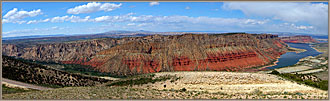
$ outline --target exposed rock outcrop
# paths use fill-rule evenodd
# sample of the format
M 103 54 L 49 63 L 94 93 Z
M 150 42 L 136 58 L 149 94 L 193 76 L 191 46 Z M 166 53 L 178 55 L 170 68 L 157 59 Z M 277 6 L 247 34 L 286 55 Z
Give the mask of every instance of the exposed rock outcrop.
M 203 71 L 207 70 L 224 71 L 244 71 L 250 68 L 265 65 L 270 63 L 286 52 L 287 48 L 286 44 L 282 41 L 280 41 L 277 35 L 263 34 L 227 33 L 229 34 L 214 34 L 216 35 L 200 34 L 170 35 L 170 36 L 155 35 L 143 37 L 134 37 L 115 39 L 98 39 L 83 41 L 76 41 L 68 43 L 41 44 L 30 47 L 23 47 L 18 45 L 6 44 L 3 45 L 3 54 L 28 59 L 43 61 L 53 61 L 68 64 L 76 64 L 89 65 L 101 72 L 105 72 L 112 73 L 116 75 L 131 75 L 167 71 Z
M 96 70 L 103 72 L 107 72 L 119 75 L 131 75 L 167 71 L 203 71 L 207 70 L 216 71 L 243 71 L 250 68 L 265 65 L 270 63 L 286 52 L 286 44 L 280 41 L 276 35 L 265 34 L 261 35 L 243 34 L 206 35 L 201 35 L 185 34 L 187 35 L 167 36 L 152 36 L 144 37 L 145 40 L 138 40 L 123 44 L 98 52 L 89 62 L 103 62 L 96 66 Z
M 2 46 L 3 48 L 2 53 L 5 55 L 10 56 L 14 56 L 20 58 L 35 60 L 42 61 L 55 62 L 59 62 L 64 61 L 68 63 L 75 63 L 87 61 L 92 55 L 101 50 L 109 48 L 121 42 L 114 39 L 108 38 L 110 39 L 85 40 L 85 41 L 64 42 L 62 43 L 42 44 L 38 44 L 30 46 L 23 46 L 15 44 L 3 44 Z
M 314 82 L 318 82 L 322 80 L 317 77 L 318 76 L 312 75 L 299 75 L 299 76 L 303 81 L 308 80 L 310 80 Z
M 300 35 L 297 36 L 283 37 L 281 37 L 281 40 L 288 43 L 318 43 L 320 42 L 314 39 L 310 36 Z
M 108 80 L 95 77 L 84 76 L 77 74 L 68 73 L 63 71 L 60 71 L 42 66 L 37 64 L 25 62 L 10 57 L 4 56 L 2 56 L 2 77 L 10 79 L 25 82 L 35 84 L 47 84 L 63 86 L 91 86 L 100 84 L 110 81 Z

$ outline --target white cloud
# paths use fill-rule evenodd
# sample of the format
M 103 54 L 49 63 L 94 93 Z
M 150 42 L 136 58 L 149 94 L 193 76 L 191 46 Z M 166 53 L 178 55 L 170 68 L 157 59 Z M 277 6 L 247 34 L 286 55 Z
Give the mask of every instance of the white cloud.
M 275 20 L 281 20 L 287 22 L 296 23 L 298 22 L 307 23 L 313 26 L 322 33 L 328 33 L 328 6 L 327 4 L 319 3 L 318 4 L 312 3 L 305 3 L 277 2 L 231 2 L 229 3 L 224 3 L 223 7 L 224 9 L 235 10 L 240 10 L 246 15 L 250 16 L 269 17 Z M 299 27 L 299 29 L 306 29 L 303 27 Z
M 312 29 L 315 27 L 311 26 L 304 26 L 300 25 L 302 26 L 298 26 L 295 28 L 303 30 Z
M 72 16 L 69 18 L 71 22 L 86 22 L 90 20 L 90 16 L 86 16 L 85 18 L 81 18 L 78 16 Z
M 11 10 L 6 13 L 3 17 L 4 19 L 3 18 L 3 23 L 16 23 L 21 24 L 27 22 L 25 21 L 20 21 L 23 19 L 29 17 L 35 17 L 35 16 L 43 14 L 40 9 L 36 10 L 29 11 L 25 11 L 23 10 L 19 11 L 17 10 L 19 9 L 15 8 Z
M 233 27 L 233 28 L 244 27 L 246 28 L 253 27 L 265 24 L 270 20 L 266 19 L 267 20 L 248 19 L 226 18 L 203 17 L 199 17 L 179 16 L 158 16 L 146 15 L 134 16 L 134 14 L 126 14 L 128 15 L 114 16 L 104 16 L 98 17 L 93 20 L 89 20 L 91 21 L 105 23 L 114 24 L 127 23 L 126 26 L 122 26 L 123 28 L 128 26 L 135 27 L 145 27 L 145 28 L 149 27 L 153 27 L 157 29 L 159 29 L 156 27 L 165 27 L 178 29 L 183 28 L 191 28 L 192 26 L 198 28 L 198 27 L 203 28 L 213 28 L 219 30 L 219 28 L 224 28 L 224 27 L 228 28 Z
M 48 18 L 49 19 L 39 20 L 32 20 L 27 22 L 26 24 L 34 24 L 43 22 L 47 22 L 51 20 Z
M 190 31 L 274 31 L 303 32 L 307 32 L 318 33 L 315 26 L 307 24 L 301 24 L 297 25 L 294 23 L 289 23 L 289 22 L 281 24 L 276 24 L 273 20 L 267 19 L 258 19 L 236 18 L 228 18 L 210 17 L 202 16 L 198 17 L 182 16 L 174 15 L 176 16 L 164 16 L 142 15 L 136 15 L 133 13 L 129 13 L 124 15 L 110 16 L 103 16 L 92 18 L 89 16 L 82 17 L 73 15 L 59 16 L 54 17 L 45 19 L 28 21 L 27 24 L 32 24 L 44 22 L 50 22 L 54 23 L 65 22 L 76 22 L 74 23 L 83 22 L 89 22 L 111 24 L 111 29 L 106 29 L 110 27 L 104 27 L 98 31 L 111 30 L 139 30 L 162 31 L 185 31 L 183 30 Z
M 68 20 L 69 16 L 60 16 L 62 17 L 58 16 L 57 17 L 53 17 L 50 21 L 51 22 L 62 22 L 70 20 L 69 19 Z
M 314 26 L 299 25 L 297 25 L 293 23 L 282 23 L 284 24 L 279 24 L 280 27 L 289 28 L 289 29 L 298 30 L 313 30 L 314 28 Z
M 54 17 L 50 19 L 50 22 L 63 22 L 67 21 L 72 22 L 86 22 L 90 20 L 90 16 L 86 16 L 85 18 L 81 18 L 78 16 L 73 16 L 73 15 L 69 17 L 70 16 L 65 15 L 67 16 L 60 16 Z
M 186 10 L 192 9 L 188 6 L 186 6 L 185 9 L 188 9 Z
M 51 27 L 51 29 L 59 29 L 59 27 L 57 26 L 53 26 L 55 27 Z
M 21 24 L 26 23 L 26 21 L 18 20 L 13 20 L 3 19 L 2 23 L 14 23 Z
M 6 19 L 2 19 L 2 23 L 8 23 L 10 22 Z
M 49 32 L 50 32 L 58 30 L 62 30 L 66 28 L 61 28 L 57 26 L 52 26 L 54 27 L 46 28 L 37 28 L 31 29 L 15 30 L 11 31 L 3 32 L 3 36 L 6 37 L 12 37 L 19 36 L 34 35 L 38 35 L 47 34 L 48 36 Z
M 213 31 L 275 31 L 279 32 L 283 31 L 290 32 L 299 32 L 304 33 L 323 34 L 316 31 L 314 26 L 310 25 L 302 24 L 297 25 L 293 23 L 277 24 L 272 20 L 268 19 L 256 19 L 234 18 L 226 18 L 210 17 L 206 17 L 200 16 L 202 17 L 179 16 L 163 16 L 141 15 L 137 16 L 133 14 L 125 14 L 127 15 L 113 16 L 103 16 L 95 18 L 91 21 L 102 23 L 111 24 L 111 28 L 114 30 L 134 30 L 132 29 L 139 30 L 162 31 L 185 31 L 183 30 L 191 31 L 195 30 L 196 31 L 208 31 L 206 30 Z M 106 27 L 109 28 L 110 26 Z
M 131 26 L 137 25 L 134 23 L 129 23 L 126 25 Z
M 119 8 L 123 5 L 120 3 L 121 4 L 107 3 L 102 3 L 104 4 L 100 3 L 92 2 L 93 3 L 89 3 L 85 5 L 76 6 L 76 7 L 68 9 L 67 12 L 69 14 L 76 14 L 87 13 L 91 13 L 99 11 L 104 11 L 108 12 Z
M 17 8 L 14 8 L 14 9 L 7 12 L 8 13 L 3 16 L 5 18 L 9 18 L 11 16 L 15 15 L 17 11 Z
M 98 22 L 127 22 L 131 21 L 135 22 L 133 21 L 137 20 L 137 17 L 131 16 L 135 13 L 129 13 L 125 15 L 113 16 L 103 16 L 95 18 L 93 21 Z
M 8 13 L 3 16 L 3 17 L 7 19 L 22 19 L 28 17 L 32 17 L 42 14 L 41 10 L 40 9 L 31 11 L 23 11 L 25 10 L 18 11 L 17 8 L 14 8 L 14 9 L 7 12 Z
M 150 6 L 159 5 L 159 2 L 150 2 L 149 4 Z
M 89 22 L 94 21 L 94 19 L 90 19 L 90 16 L 86 16 L 85 18 L 81 18 L 78 16 L 70 15 L 72 16 L 65 15 L 67 16 L 58 16 L 51 18 L 49 18 L 41 20 L 32 20 L 27 22 L 26 24 L 34 24 L 39 23 L 50 22 L 54 23 L 63 22 L 75 22 L 73 23 L 82 22 Z
M 27 24 L 34 24 L 38 22 L 37 20 L 30 20 L 32 21 L 28 21 Z
M 266 20 L 260 21 L 252 19 L 247 19 L 247 21 L 246 19 L 244 23 L 247 24 L 253 24 L 251 25 L 260 24 L 264 24 L 269 21 L 268 19 Z

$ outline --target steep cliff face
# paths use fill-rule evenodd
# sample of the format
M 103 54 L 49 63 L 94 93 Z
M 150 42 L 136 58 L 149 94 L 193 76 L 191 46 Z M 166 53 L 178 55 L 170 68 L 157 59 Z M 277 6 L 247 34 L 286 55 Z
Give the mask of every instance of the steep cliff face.
M 91 58 L 93 56 L 98 52 L 105 49 L 108 49 L 114 46 L 132 41 L 140 40 L 144 40 L 142 38 L 136 37 L 129 37 L 125 38 L 116 39 L 112 38 L 107 38 L 93 39 L 77 41 L 63 42 L 46 43 L 36 44 L 31 44 L 27 45 L 27 43 L 21 44 L 23 43 L 13 44 L 15 43 L 7 44 L 2 44 L 2 54 L 8 56 L 15 56 L 13 57 L 28 59 L 41 61 L 54 62 L 68 64 L 80 64 L 93 65 L 97 65 L 97 63 L 93 64 L 88 64 L 88 62 Z
M 4 78 L 8 78 L 14 80 L 30 83 L 35 84 L 47 84 L 65 86 L 91 86 L 100 84 L 110 81 L 108 80 L 102 79 L 94 77 L 84 76 L 77 74 L 73 74 L 49 68 L 36 64 L 26 62 L 9 57 L 5 56 L 2 56 L 2 75 Z
M 100 64 L 94 65 L 95 69 L 104 72 L 120 75 L 131 75 L 167 71 L 202 71 L 206 70 L 225 71 L 243 71 L 249 68 L 267 64 L 274 60 L 286 51 L 286 44 L 279 40 L 276 35 L 253 35 L 249 34 L 217 35 L 198 35 L 186 34 L 188 35 L 166 36 L 152 36 L 144 37 L 144 40 L 134 41 L 116 46 L 99 52 L 89 62 L 93 63 L 94 62 Z
M 99 39 L 95 40 L 91 40 L 79 41 L 60 43 L 42 44 L 31 45 L 29 46 L 25 46 L 18 44 L 3 44 L 2 47 L 3 48 L 2 53 L 5 55 L 9 56 L 13 56 L 21 58 L 42 61 L 70 63 L 75 63 L 87 61 L 92 55 L 101 50 L 109 48 L 119 43 L 120 43 L 120 41 L 113 39 Z
M 310 36 L 298 35 L 300 36 L 295 36 L 285 37 L 281 37 L 281 40 L 288 43 L 318 43 L 320 42 L 314 39 Z
M 286 51 L 286 44 L 282 41 L 280 41 L 277 35 L 263 34 L 257 34 L 232 33 L 228 34 L 218 34 L 214 35 L 200 34 L 191 34 L 167 36 L 157 35 L 142 37 L 136 37 L 116 39 L 99 39 L 66 43 L 42 44 L 29 47 L 23 47 L 18 45 L 6 44 L 3 45 L 3 54 L 22 58 L 43 61 L 53 61 L 68 64 L 79 64 L 92 66 L 97 70 L 101 72 L 106 72 L 119 75 L 130 75 L 166 71 L 201 71 L 205 70 L 228 71 L 244 71 L 252 67 L 260 66 L 271 63 L 273 61 Z

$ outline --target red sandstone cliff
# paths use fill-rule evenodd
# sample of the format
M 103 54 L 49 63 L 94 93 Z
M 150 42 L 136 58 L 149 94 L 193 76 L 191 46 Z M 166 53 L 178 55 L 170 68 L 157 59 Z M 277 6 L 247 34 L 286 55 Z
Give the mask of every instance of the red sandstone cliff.
M 285 37 L 281 37 L 281 40 L 288 43 L 318 43 L 320 42 L 314 39 L 310 36 L 298 35 L 300 36 L 295 36 Z
M 119 75 L 131 75 L 156 72 L 165 71 L 194 71 L 205 70 L 228 71 L 243 71 L 252 67 L 261 66 L 270 63 L 286 51 L 286 45 L 284 42 L 280 41 L 277 35 L 263 34 L 224 34 L 210 35 L 204 34 L 202 35 L 186 34 L 184 35 L 164 36 L 158 35 L 139 37 L 115 39 L 100 39 L 80 41 L 76 41 L 68 43 L 40 44 L 29 47 L 19 46 L 20 45 L 4 44 L 3 47 L 3 54 L 22 58 L 43 61 L 53 61 L 68 64 L 76 64 L 89 65 L 101 72 L 107 72 Z
M 207 70 L 224 71 L 243 71 L 252 67 L 260 66 L 271 63 L 273 61 L 286 51 L 286 44 L 279 40 L 276 35 L 257 35 L 245 34 L 223 35 L 197 35 L 187 34 L 189 35 L 165 36 L 152 36 L 146 37 L 142 40 L 134 41 L 116 46 L 99 52 L 91 59 L 90 63 L 98 63 L 93 66 L 101 72 L 107 72 L 119 75 L 130 75 L 166 71 L 203 71 Z
M 20 58 L 36 60 L 40 61 L 59 62 L 74 64 L 78 63 L 79 64 L 88 61 L 90 58 L 92 56 L 99 51 L 112 47 L 118 44 L 124 43 L 128 41 L 133 40 L 128 38 L 119 40 L 110 38 L 105 38 L 101 39 L 96 39 L 88 40 L 76 41 L 68 42 L 56 43 L 36 44 L 32 45 L 10 44 L 2 44 L 2 54 L 9 56 L 12 56 Z

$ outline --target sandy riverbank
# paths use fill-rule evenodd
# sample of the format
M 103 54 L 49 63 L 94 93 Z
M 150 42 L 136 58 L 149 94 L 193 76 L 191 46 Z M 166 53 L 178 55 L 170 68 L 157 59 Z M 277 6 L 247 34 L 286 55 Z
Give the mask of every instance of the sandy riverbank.
M 288 47 L 289 50 L 287 52 L 296 52 L 297 54 L 303 52 L 308 51 L 305 49 L 294 48 L 292 47 Z M 290 51 L 290 50 L 291 50 L 292 51 Z
M 262 68 L 258 68 L 259 71 L 260 69 L 259 73 L 269 72 L 272 71 L 267 69 L 267 68 L 270 67 L 277 65 L 277 63 L 280 61 L 278 59 L 281 57 L 277 57 L 276 61 L 269 65 L 261 67 Z
M 322 53 L 324 52 L 322 52 L 316 48 L 312 46 L 310 47 L 312 48 L 318 52 Z

